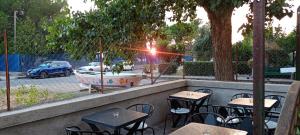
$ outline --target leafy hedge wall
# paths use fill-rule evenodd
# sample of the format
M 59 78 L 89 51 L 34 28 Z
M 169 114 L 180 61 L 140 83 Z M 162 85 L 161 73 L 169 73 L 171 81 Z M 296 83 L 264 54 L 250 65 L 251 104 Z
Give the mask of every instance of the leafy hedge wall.
M 201 61 L 197 62 L 185 62 L 184 64 L 183 71 L 184 69 L 184 74 L 188 76 L 213 76 L 214 74 L 214 69 L 213 62 L 207 61 Z M 244 62 L 239 62 L 237 66 L 239 75 L 240 74 L 251 74 L 252 70 L 248 64 L 249 63 L 242 61 Z M 235 68 L 236 68 L 235 61 L 233 64 L 234 72 L 236 71 Z
M 167 64 L 159 64 L 158 67 L 159 73 L 163 73 L 161 72 L 165 71 L 166 68 L 169 68 L 166 70 L 167 71 L 162 74 L 167 75 L 168 75 L 176 73 L 177 71 L 178 66 L 175 64 L 170 64 L 172 65 L 165 63 Z
M 213 76 L 214 74 L 214 69 L 213 62 L 203 61 L 199 61 L 201 62 L 185 62 L 183 66 L 184 74 L 188 76 Z

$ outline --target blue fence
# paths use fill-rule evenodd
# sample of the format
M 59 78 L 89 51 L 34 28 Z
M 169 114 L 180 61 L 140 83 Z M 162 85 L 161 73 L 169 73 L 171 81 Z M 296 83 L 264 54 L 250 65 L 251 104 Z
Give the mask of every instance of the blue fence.
M 21 59 L 20 61 L 20 55 L 14 54 L 10 54 L 12 55 L 8 55 L 9 69 L 12 72 L 20 72 L 21 70 L 21 63 L 20 65 L 21 61 L 20 63 Z M 5 55 L 0 55 L 0 71 L 4 71 L 6 70 L 5 59 Z

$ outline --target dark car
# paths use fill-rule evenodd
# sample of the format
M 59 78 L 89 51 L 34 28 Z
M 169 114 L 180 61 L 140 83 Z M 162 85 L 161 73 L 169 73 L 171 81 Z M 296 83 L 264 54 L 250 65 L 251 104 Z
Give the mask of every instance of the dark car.
M 31 69 L 27 71 L 27 77 L 34 78 L 46 78 L 50 76 L 56 76 L 60 75 L 67 76 L 71 75 L 73 71 L 72 68 L 72 67 L 69 62 L 65 61 L 47 61 L 43 63 L 36 68 Z

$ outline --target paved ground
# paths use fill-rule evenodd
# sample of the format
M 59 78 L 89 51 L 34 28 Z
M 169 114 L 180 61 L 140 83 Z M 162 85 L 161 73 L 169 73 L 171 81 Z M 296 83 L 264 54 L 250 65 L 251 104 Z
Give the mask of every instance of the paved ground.
M 21 79 L 15 78 L 11 78 L 11 89 L 22 86 L 29 86 L 33 85 L 43 89 L 46 89 L 50 91 L 57 92 L 78 92 L 84 88 L 81 88 L 79 84 L 74 75 L 72 75 L 68 77 L 57 77 L 42 79 L 38 79 L 20 78 Z M 149 79 L 144 79 L 141 81 L 141 85 L 147 85 L 151 83 L 151 80 Z M 1 80 L 3 81 L 0 81 L 0 88 L 4 88 L 6 87 L 6 83 L 5 80 Z M 167 80 L 160 79 L 156 82 L 166 81 Z M 133 71 L 134 73 L 138 73 L 139 71 Z M 129 71 L 124 71 L 127 72 L 131 72 Z M 140 75 L 141 73 L 141 72 L 139 73 Z

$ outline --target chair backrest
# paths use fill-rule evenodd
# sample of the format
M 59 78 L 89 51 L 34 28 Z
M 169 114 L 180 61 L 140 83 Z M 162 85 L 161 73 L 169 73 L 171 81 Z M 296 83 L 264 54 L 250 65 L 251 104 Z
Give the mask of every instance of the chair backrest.
M 253 94 L 249 93 L 239 93 L 234 95 L 233 95 L 231 99 L 232 100 L 239 98 L 252 98 L 253 96 Z
M 170 98 L 167 99 L 168 103 L 168 104 L 171 109 L 175 109 L 175 110 L 179 108 L 182 108 L 184 104 L 186 104 L 187 101 L 178 99 Z
M 154 106 L 150 104 L 136 104 L 132 105 L 126 108 L 128 109 L 144 113 L 148 114 L 148 118 L 149 117 L 153 114 L 154 110 Z
M 247 135 L 253 135 L 253 119 L 250 117 L 241 117 L 237 116 L 239 117 L 233 117 L 229 119 L 227 119 L 225 123 L 225 127 L 234 128 L 245 131 L 247 131 Z M 268 135 L 268 130 L 269 130 L 267 125 L 265 124 L 267 123 L 264 123 L 265 131 L 265 135 Z M 237 121 L 238 119 L 239 123 L 235 123 L 235 125 L 232 125 L 232 121 Z
M 67 135 L 80 135 L 79 130 L 80 132 L 80 128 L 78 127 L 72 126 L 74 127 L 69 127 L 65 128 Z
M 188 123 L 193 122 L 206 124 L 211 125 L 220 126 L 224 126 L 225 121 L 223 117 L 221 115 L 214 113 L 208 112 L 204 112 L 206 113 L 197 113 L 189 117 L 189 119 L 187 121 Z
M 208 93 L 213 94 L 213 91 L 211 89 L 205 88 L 201 88 L 203 89 L 198 89 L 193 92 L 197 92 Z
M 285 100 L 285 97 L 280 95 L 269 95 L 265 96 L 265 99 L 273 99 L 278 101 L 274 104 L 273 108 L 276 110 L 277 109 L 281 109 L 283 104 L 284 104 Z
M 244 108 L 234 107 L 228 106 L 212 105 L 213 112 L 219 114 L 225 118 L 227 118 L 227 116 L 244 116 L 245 114 Z

